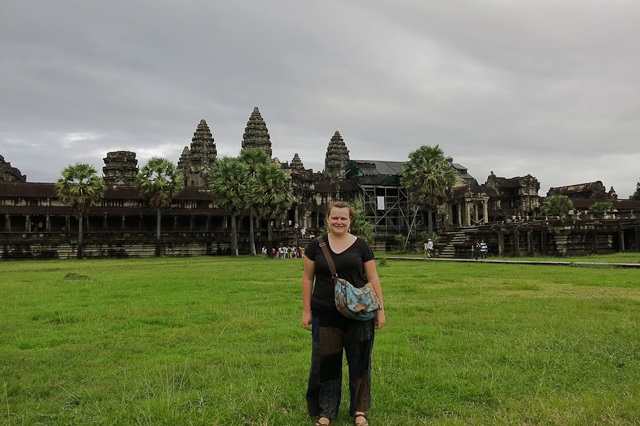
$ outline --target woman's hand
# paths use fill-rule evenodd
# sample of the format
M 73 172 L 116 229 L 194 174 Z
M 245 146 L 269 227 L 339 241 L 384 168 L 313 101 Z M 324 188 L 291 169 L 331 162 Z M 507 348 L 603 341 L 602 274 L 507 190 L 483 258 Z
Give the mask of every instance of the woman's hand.
M 304 312 L 302 316 L 302 327 L 307 330 L 311 330 L 312 314 L 309 312 Z
M 378 330 L 382 328 L 386 325 L 386 321 L 385 314 L 384 310 L 381 310 L 377 311 L 375 316 L 374 319 L 374 325 L 376 330 Z

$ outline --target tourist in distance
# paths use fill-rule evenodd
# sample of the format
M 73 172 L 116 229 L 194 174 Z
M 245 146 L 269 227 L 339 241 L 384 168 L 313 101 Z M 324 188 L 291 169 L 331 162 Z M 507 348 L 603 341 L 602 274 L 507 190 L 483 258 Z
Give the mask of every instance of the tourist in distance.
M 480 243 L 480 255 L 481 259 L 486 260 L 487 258 L 488 247 L 486 243 L 483 238 Z
M 317 239 L 312 240 L 306 248 L 302 284 L 302 294 L 304 309 L 302 317 L 302 327 L 312 331 L 312 359 L 306 397 L 309 415 L 318 418 L 316 426 L 328 425 L 337 417 L 341 398 L 343 349 L 348 361 L 350 398 L 349 415 L 354 418 L 355 426 L 369 426 L 365 412 L 370 408 L 371 358 L 374 340 L 374 330 L 384 327 L 386 323 L 381 285 L 377 272 L 373 252 L 366 241 L 349 233 L 349 226 L 355 215 L 354 209 L 345 202 L 335 202 L 330 207 L 326 218 L 330 232 L 323 238 L 335 264 L 337 275 L 359 288 L 371 281 L 381 303 L 381 309 L 372 320 L 361 321 L 348 318 L 339 313 L 334 303 L 334 281 L 323 252 Z
M 433 257 L 434 247 L 432 240 L 429 238 L 427 242 L 425 243 L 424 248 L 425 254 L 425 258 L 429 258 Z

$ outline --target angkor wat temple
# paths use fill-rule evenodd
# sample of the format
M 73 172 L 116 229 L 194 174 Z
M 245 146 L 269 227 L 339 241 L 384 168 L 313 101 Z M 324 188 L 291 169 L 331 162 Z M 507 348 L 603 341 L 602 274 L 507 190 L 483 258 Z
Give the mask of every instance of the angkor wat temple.
M 572 199 L 575 209 L 565 218 L 541 216 L 540 182 L 531 175 L 507 178 L 490 174 L 484 184 L 479 184 L 463 165 L 452 163 L 458 174 L 453 198 L 430 213 L 439 238 L 436 246 L 441 256 L 467 258 L 472 241 L 483 239 L 488 242 L 491 254 L 505 256 L 542 255 L 571 255 L 625 251 L 640 251 L 640 221 L 633 212 L 640 210 L 640 201 L 619 200 L 612 187 L 608 192 L 600 181 L 550 189 L 547 195 L 564 194 Z M 347 145 L 338 131 L 328 141 L 324 171 L 318 172 L 305 168 L 297 152 L 289 163 L 272 157 L 272 146 L 267 126 L 257 107 L 249 118 L 243 137 L 242 148 L 262 148 L 290 177 L 294 201 L 288 212 L 275 223 L 275 244 L 305 244 L 309 239 L 302 239 L 298 230 L 304 227 L 309 235 L 322 233 L 327 205 L 336 200 L 362 201 L 369 221 L 375 226 L 376 250 L 389 250 L 395 247 L 397 235 L 413 235 L 415 244 L 422 245 L 418 237 L 427 227 L 427 209 L 420 209 L 415 217 L 407 193 L 400 183 L 402 162 L 378 160 L 351 159 Z M 62 204 L 56 194 L 54 183 L 33 183 L 0 155 L 0 246 L 2 259 L 29 258 L 75 258 L 78 223 L 70 208 Z M 217 159 L 217 147 L 206 121 L 200 120 L 189 145 L 185 147 L 177 163 L 185 179 L 185 188 L 173 201 L 172 207 L 162 213 L 162 254 L 172 256 L 228 254 L 230 245 L 230 218 L 227 212 L 218 208 L 206 185 L 211 168 Z M 154 256 L 156 212 L 147 205 L 133 184 L 139 168 L 136 153 L 127 151 L 107 152 L 102 171 L 107 188 L 103 200 L 84 218 L 84 257 L 103 257 Z M 239 222 L 239 241 L 241 253 L 249 253 L 249 212 Z M 601 217 L 589 208 L 597 201 L 611 201 L 615 210 L 606 217 Z M 266 220 L 256 220 L 256 246 L 268 245 Z

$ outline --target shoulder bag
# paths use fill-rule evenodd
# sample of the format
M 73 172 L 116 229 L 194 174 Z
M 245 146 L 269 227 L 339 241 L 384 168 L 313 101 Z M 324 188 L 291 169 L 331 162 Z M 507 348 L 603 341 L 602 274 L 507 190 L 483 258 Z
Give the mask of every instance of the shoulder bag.
M 364 321 L 374 318 L 375 314 L 380 308 L 380 300 L 373 286 L 369 281 L 365 286 L 358 288 L 347 281 L 338 277 L 334 263 L 331 255 L 322 236 L 318 238 L 319 245 L 323 252 L 330 269 L 334 283 L 334 287 L 335 305 L 338 311 L 347 318 Z

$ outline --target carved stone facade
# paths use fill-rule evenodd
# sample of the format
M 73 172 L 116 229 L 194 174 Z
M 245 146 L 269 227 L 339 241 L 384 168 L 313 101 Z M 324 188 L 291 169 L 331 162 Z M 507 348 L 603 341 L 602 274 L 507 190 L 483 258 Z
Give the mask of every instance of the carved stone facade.
M 325 161 L 325 168 L 324 173 L 330 178 L 334 179 L 339 178 L 344 178 L 350 158 L 349 157 L 349 151 L 339 131 L 336 131 L 329 143 L 326 154 Z
M 113 152 L 108 152 L 107 155 L 103 160 L 105 164 L 103 168 L 104 181 L 106 186 L 119 185 L 126 185 L 133 186 L 139 170 L 135 152 L 125 151 L 117 151 Z
M 0 154 L 0 182 L 26 182 L 27 178 L 26 175 L 22 175 L 19 169 L 11 166 L 11 163 L 5 161 L 4 157 Z
M 208 180 L 211 169 L 217 157 L 217 150 L 213 136 L 205 120 L 201 119 L 194 133 L 190 147 L 185 146 L 181 156 L 178 162 L 178 168 L 183 175 L 185 186 L 190 186 L 201 187 L 207 185 Z
M 482 185 L 481 190 L 488 195 L 490 200 L 489 207 L 489 219 L 487 223 L 509 220 L 516 220 L 535 215 L 540 207 L 540 198 L 538 194 L 540 187 L 539 181 L 534 177 L 530 175 L 510 178 L 498 177 L 492 171 L 488 177 L 486 183 Z
M 272 155 L 272 147 L 268 130 L 265 122 L 262 117 L 258 107 L 255 107 L 247 123 L 243 136 L 242 145 L 242 149 L 249 149 L 256 148 L 263 149 L 271 159 Z

